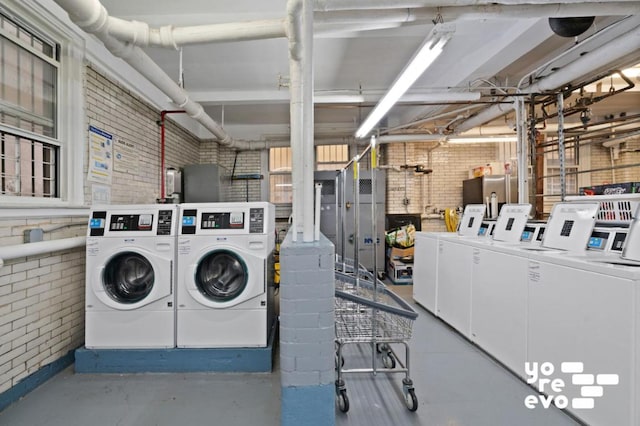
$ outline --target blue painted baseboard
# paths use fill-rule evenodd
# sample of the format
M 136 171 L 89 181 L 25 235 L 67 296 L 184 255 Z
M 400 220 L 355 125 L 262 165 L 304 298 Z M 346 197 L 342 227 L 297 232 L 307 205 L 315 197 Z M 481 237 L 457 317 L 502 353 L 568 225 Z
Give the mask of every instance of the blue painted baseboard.
M 281 426 L 297 426 L 301 425 L 310 426 L 328 426 L 335 425 L 335 385 L 333 383 L 325 385 L 296 387 L 283 387 L 281 395 Z
M 52 377 L 72 364 L 74 359 L 74 351 L 72 350 L 57 360 L 45 366 L 23 379 L 17 384 L 1 394 L 0 395 L 0 411 L 27 394 Z
M 160 372 L 164 373 L 177 372 L 268 372 L 272 371 L 273 350 L 275 338 L 276 322 L 271 332 L 267 347 L 259 348 L 202 348 L 140 349 L 88 349 L 84 347 L 75 350 L 75 373 L 129 373 Z

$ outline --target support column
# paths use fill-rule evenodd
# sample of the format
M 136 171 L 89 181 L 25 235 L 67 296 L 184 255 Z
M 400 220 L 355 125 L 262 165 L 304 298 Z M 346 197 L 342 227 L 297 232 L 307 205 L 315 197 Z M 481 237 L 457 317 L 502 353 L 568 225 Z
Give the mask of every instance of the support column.
M 281 402 L 281 426 L 330 426 L 335 424 L 334 297 L 334 273 L 335 251 L 333 244 L 321 233 L 319 241 L 304 243 L 300 235 L 294 243 L 291 229 L 280 248 L 281 275 L 280 294 L 280 356 L 282 395 Z

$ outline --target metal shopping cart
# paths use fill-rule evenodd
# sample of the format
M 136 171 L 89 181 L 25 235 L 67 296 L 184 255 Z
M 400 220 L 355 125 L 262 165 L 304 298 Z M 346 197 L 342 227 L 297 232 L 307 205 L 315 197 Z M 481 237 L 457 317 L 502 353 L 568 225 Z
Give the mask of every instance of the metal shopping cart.
M 410 305 L 392 292 L 380 280 L 372 281 L 335 271 L 335 299 L 336 369 L 337 373 L 336 386 L 336 395 L 339 408 L 343 413 L 349 411 L 349 401 L 343 375 L 350 373 L 384 373 L 391 374 L 404 373 L 403 392 L 407 408 L 411 411 L 417 411 L 418 402 L 410 375 L 410 350 L 407 342 L 411 337 L 413 323 L 417 315 Z M 371 346 L 371 368 L 360 368 L 344 369 L 343 347 L 347 344 L 367 344 Z M 404 349 L 404 362 L 390 344 L 401 344 Z M 382 368 L 377 366 L 376 355 L 381 355 Z

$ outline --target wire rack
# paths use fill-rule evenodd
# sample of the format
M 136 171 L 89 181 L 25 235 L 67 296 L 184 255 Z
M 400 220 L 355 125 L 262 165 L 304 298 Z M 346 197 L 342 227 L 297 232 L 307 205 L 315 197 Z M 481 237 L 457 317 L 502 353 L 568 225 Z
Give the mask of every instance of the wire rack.
M 413 322 L 417 317 L 417 313 L 403 300 L 378 281 L 376 285 L 371 281 L 361 280 L 356 283 L 355 277 L 337 272 L 336 271 L 335 296 L 336 339 L 352 342 L 369 342 L 375 339 L 376 342 L 389 342 L 401 340 L 407 340 L 411 338 Z

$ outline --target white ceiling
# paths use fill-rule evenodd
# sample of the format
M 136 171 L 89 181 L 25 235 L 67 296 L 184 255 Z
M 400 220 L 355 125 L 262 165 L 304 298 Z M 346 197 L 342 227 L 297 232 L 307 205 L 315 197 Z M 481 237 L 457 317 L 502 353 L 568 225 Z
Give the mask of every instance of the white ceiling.
M 257 140 L 288 135 L 289 113 L 287 81 L 289 73 L 288 42 L 285 38 L 183 46 L 183 71 L 185 88 L 231 136 L 238 139 Z M 416 83 L 409 93 L 480 90 L 486 102 L 497 99 L 490 96 L 490 84 L 514 87 L 523 76 L 572 47 L 576 40 L 555 35 L 549 27 L 547 18 L 536 12 L 536 6 L 532 4 L 530 18 L 507 18 L 498 7 L 477 19 L 462 16 L 456 19 L 455 9 L 449 9 L 442 19 L 455 24 L 456 30 L 445 51 Z M 393 81 L 433 27 L 431 20 L 421 20 L 386 29 L 356 31 L 348 24 L 331 25 L 332 31 L 317 31 L 314 43 L 314 82 L 316 96 L 365 94 L 366 103 L 315 104 L 316 136 L 330 134 L 337 139 L 352 136 L 371 108 Z M 101 0 L 110 16 L 146 22 L 153 27 L 170 24 L 180 26 L 236 22 L 260 19 L 284 19 L 287 0 L 185 0 L 168 2 L 155 0 Z M 393 127 L 469 105 L 426 105 L 420 101 L 394 107 L 383 124 Z M 604 104 L 592 107 L 597 114 L 640 113 L 640 91 L 615 95 Z M 179 52 L 172 49 L 144 48 L 169 76 L 177 81 L 179 76 Z M 640 15 L 634 15 L 616 30 L 600 33 L 584 48 L 590 51 L 640 25 Z M 592 27 L 576 39 L 581 42 L 624 16 L 599 16 Z M 540 72 L 544 76 L 580 57 L 580 48 Z M 611 66 L 626 67 L 640 63 L 640 42 L 637 50 L 623 57 Z M 435 131 L 436 123 L 425 122 L 421 131 Z M 615 2 L 640 9 L 639 2 Z M 472 113 L 485 105 L 478 105 L 465 113 Z

